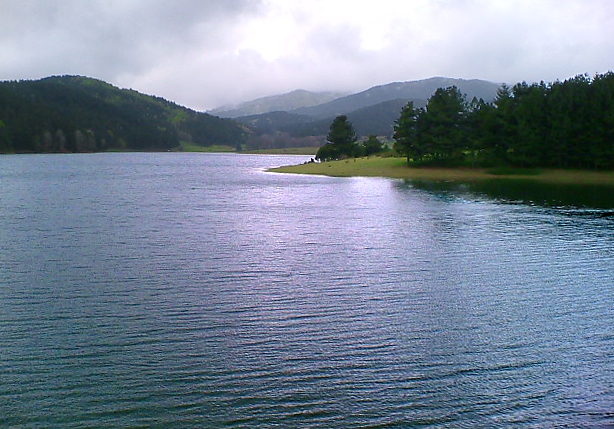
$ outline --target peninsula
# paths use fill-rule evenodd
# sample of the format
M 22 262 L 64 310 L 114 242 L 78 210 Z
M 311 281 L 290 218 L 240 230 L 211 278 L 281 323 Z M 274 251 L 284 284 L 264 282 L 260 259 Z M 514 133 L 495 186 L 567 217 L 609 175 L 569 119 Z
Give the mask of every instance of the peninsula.
M 614 186 L 614 171 L 601 171 L 558 169 L 545 169 L 467 168 L 409 167 L 405 158 L 395 157 L 383 157 L 373 156 L 367 157 L 317 163 L 313 162 L 297 165 L 273 168 L 268 171 L 282 173 L 323 175 L 337 177 L 380 177 L 410 180 L 421 180 L 465 182 L 498 179 L 538 181 L 548 183 L 596 185 Z

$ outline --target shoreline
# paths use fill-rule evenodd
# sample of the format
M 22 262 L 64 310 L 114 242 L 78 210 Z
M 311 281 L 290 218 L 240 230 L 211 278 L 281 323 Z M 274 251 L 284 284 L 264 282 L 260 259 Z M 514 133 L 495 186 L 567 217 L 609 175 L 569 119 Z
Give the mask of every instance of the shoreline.
M 556 184 L 597 185 L 614 186 L 614 172 L 606 171 L 547 169 L 537 169 L 529 174 L 493 174 L 494 169 L 480 168 L 470 168 L 408 167 L 405 158 L 388 158 L 370 157 L 318 163 L 312 163 L 272 168 L 267 171 L 278 173 L 322 175 L 333 177 L 379 177 L 395 179 L 436 181 L 467 182 L 490 180 L 528 180 L 545 183 Z
M 249 150 L 238 151 L 230 146 L 216 145 L 202 147 L 194 145 L 188 146 L 183 146 L 166 150 L 139 150 L 111 149 L 102 151 L 80 152 L 0 152 L 0 155 L 25 155 L 48 154 L 83 154 L 106 153 L 216 153 L 225 154 L 232 153 L 237 154 L 260 155 L 302 155 L 315 157 L 318 148 L 305 147 L 273 149 Z

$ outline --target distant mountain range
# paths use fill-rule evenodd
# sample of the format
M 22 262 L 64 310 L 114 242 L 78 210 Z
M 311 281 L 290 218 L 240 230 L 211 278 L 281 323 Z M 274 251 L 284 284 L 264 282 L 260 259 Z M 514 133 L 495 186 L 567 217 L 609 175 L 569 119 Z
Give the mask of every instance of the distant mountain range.
M 493 100 L 500 85 L 495 83 L 479 80 L 468 80 L 439 77 L 434 77 L 429 79 L 405 82 L 397 82 L 373 87 L 358 93 L 341 97 L 326 103 L 315 106 L 308 106 L 296 109 L 295 113 L 321 118 L 347 114 L 354 111 L 397 99 L 422 102 L 426 100 L 439 88 L 455 86 L 470 100 L 474 97 L 489 101 Z
M 233 107 L 222 107 L 209 111 L 210 114 L 226 118 L 234 118 L 252 115 L 262 114 L 277 111 L 289 111 L 301 108 L 323 104 L 336 99 L 347 94 L 338 92 L 312 92 L 300 89 L 284 94 L 264 97 L 249 101 Z
M 434 77 L 429 79 L 405 82 L 397 82 L 373 87 L 364 91 L 349 95 L 339 96 L 318 104 L 314 102 L 320 98 L 325 99 L 333 97 L 335 93 L 309 93 L 305 91 L 296 91 L 272 97 L 267 97 L 242 104 L 231 110 L 216 109 L 214 113 L 223 117 L 230 116 L 260 134 L 271 133 L 285 133 L 294 137 L 302 137 L 327 134 L 329 125 L 335 117 L 342 114 L 347 115 L 359 135 L 364 136 L 369 135 L 392 136 L 394 123 L 400 113 L 401 108 L 412 100 L 416 107 L 424 107 L 431 96 L 437 89 L 455 86 L 466 95 L 468 102 L 475 97 L 488 102 L 493 101 L 501 84 L 480 80 L 470 80 L 439 77 Z M 241 116 L 240 112 L 259 110 L 259 112 Z

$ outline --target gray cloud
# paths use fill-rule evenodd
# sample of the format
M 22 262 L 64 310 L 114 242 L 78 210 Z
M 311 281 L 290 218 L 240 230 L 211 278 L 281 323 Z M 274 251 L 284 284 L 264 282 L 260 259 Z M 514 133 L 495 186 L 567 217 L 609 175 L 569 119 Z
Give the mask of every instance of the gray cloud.
M 198 109 L 208 109 L 219 105 L 300 88 L 315 90 L 356 90 L 396 80 L 410 80 L 439 75 L 511 82 L 565 79 L 579 73 L 601 73 L 613 68 L 610 54 L 614 49 L 614 7 L 609 0 L 515 0 L 511 1 L 481 0 L 381 0 L 371 3 L 342 0 L 313 0 L 309 2 L 291 2 L 284 0 L 54 0 L 0 0 L 0 79 L 33 79 L 55 74 L 80 74 L 100 78 L 120 86 L 158 95 Z
M 220 41 L 221 27 L 242 14 L 252 11 L 256 3 L 248 0 L 181 0 L 172 2 L 161 0 L 136 1 L 132 0 L 111 1 L 99 0 L 90 1 L 66 0 L 43 1 L 39 0 L 24 0 L 17 2 L 3 2 L 0 7 L 0 27 L 7 29 L 0 38 L 0 51 L 6 59 L 1 70 L 2 78 L 41 76 L 52 73 L 84 73 L 106 77 L 143 72 L 173 57 L 176 52 L 198 46 L 202 49 L 214 48 Z

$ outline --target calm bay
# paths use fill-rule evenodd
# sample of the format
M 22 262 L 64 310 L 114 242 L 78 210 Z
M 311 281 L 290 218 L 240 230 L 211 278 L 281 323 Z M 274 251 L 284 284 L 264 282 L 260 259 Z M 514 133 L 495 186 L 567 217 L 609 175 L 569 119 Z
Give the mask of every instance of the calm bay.
M 0 428 L 211 427 L 252 428 L 447 427 L 612 427 L 614 422 L 614 207 L 609 189 L 535 188 L 530 185 L 417 183 L 375 178 L 337 178 L 266 173 L 268 167 L 304 162 L 310 157 L 221 154 L 122 153 L 75 155 L 15 155 L 0 158 Z

